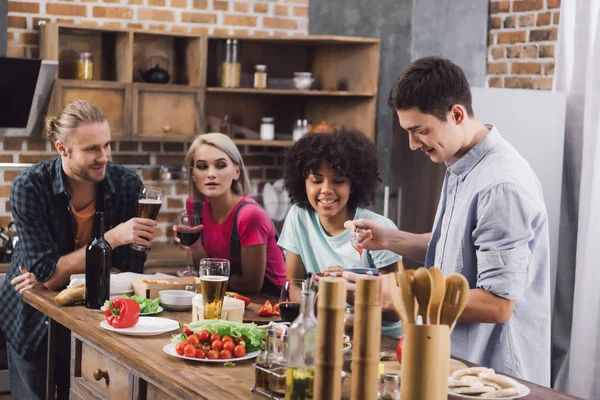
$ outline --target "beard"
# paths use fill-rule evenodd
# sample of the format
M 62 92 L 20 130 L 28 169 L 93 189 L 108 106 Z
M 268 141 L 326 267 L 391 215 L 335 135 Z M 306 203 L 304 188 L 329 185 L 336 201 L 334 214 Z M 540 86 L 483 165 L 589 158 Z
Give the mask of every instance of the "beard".
M 101 174 L 91 169 L 91 165 L 89 166 L 83 166 L 78 164 L 71 158 L 69 158 L 68 163 L 69 168 L 74 175 L 81 180 L 86 182 L 93 183 L 98 183 L 105 179 L 105 174 L 106 170 L 105 168 Z

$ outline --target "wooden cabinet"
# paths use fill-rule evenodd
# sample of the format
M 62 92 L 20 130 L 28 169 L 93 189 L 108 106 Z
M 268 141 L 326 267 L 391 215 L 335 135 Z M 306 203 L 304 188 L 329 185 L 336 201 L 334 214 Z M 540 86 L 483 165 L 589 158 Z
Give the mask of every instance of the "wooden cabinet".
M 317 126 L 322 120 L 331 125 L 358 129 L 374 141 L 380 44 L 378 39 L 334 36 L 276 37 L 230 37 L 238 40 L 238 58 L 241 67 L 240 88 L 220 88 L 222 67 L 227 37 L 157 32 L 135 29 L 114 29 L 92 28 L 48 22 L 40 27 L 41 58 L 59 60 L 59 68 L 51 112 L 55 113 L 68 102 L 76 98 L 85 99 L 99 106 L 107 115 L 114 137 L 132 140 L 190 141 L 195 135 L 218 130 L 220 123 L 226 114 L 233 125 L 233 133 L 238 144 L 252 144 L 264 146 L 290 146 L 293 127 L 298 119 L 307 119 Z M 91 51 L 94 60 L 93 81 L 74 80 L 77 51 Z M 143 82 L 143 72 L 156 65 L 167 70 L 171 78 L 166 85 Z M 259 141 L 261 117 L 273 117 L 275 121 L 275 141 Z M 293 85 L 294 72 L 311 72 L 315 80 L 310 90 L 298 90 Z M 259 63 L 267 66 L 268 82 L 265 89 L 253 89 L 255 67 Z
M 133 136 L 143 138 L 159 140 L 174 140 L 189 139 L 202 132 L 203 120 L 203 91 L 192 88 L 181 88 L 170 85 L 166 87 L 148 84 L 134 84 L 133 89 Z

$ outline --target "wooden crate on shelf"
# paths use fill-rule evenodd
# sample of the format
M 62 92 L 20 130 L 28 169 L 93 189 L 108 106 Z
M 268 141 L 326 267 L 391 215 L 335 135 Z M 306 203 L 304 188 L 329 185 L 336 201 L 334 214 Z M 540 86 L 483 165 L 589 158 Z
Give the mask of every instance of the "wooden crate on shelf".
M 333 125 L 357 129 L 374 141 L 380 44 L 378 39 L 332 36 L 282 37 L 238 37 L 241 74 L 240 88 L 222 88 L 220 78 L 226 38 L 201 35 L 155 32 L 137 29 L 102 29 L 48 22 L 40 27 L 40 50 L 42 58 L 60 61 L 50 114 L 56 113 L 68 102 L 78 98 L 85 99 L 99 106 L 107 116 L 115 138 L 131 140 L 189 141 L 196 135 L 218 129 L 218 124 L 227 114 L 235 128 L 233 134 L 243 134 L 244 139 L 235 139 L 239 145 L 286 147 L 292 145 L 291 133 L 297 119 L 307 119 L 315 125 L 323 121 Z M 75 80 L 74 68 L 77 51 L 91 51 L 94 63 L 94 76 L 92 81 Z M 142 73 L 157 64 L 169 72 L 170 80 L 166 85 L 143 82 Z M 262 116 L 275 118 L 276 141 L 257 141 Z M 253 89 L 253 76 L 256 63 L 267 65 L 268 85 L 265 89 Z M 311 90 L 298 90 L 293 85 L 294 72 L 311 72 L 315 80 Z

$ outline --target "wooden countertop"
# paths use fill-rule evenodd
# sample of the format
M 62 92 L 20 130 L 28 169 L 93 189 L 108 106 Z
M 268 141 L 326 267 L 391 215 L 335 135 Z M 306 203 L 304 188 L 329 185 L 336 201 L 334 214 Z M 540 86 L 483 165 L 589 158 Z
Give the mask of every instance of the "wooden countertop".
M 156 272 L 169 273 L 174 273 L 178 270 L 185 267 L 186 259 L 186 254 L 184 250 L 173 244 L 161 242 L 157 242 L 152 244 L 152 249 L 148 254 L 144 269 L 144 273 L 148 274 L 152 274 Z M 0 273 L 6 273 L 11 263 L 0 263 Z
M 58 307 L 53 300 L 57 292 L 39 289 L 24 292 L 23 297 L 25 301 L 51 318 L 92 343 L 141 376 L 157 382 L 169 392 L 180 398 L 211 399 L 218 398 L 223 400 L 244 398 L 251 399 L 265 399 L 260 395 L 252 393 L 250 389 L 254 383 L 254 371 L 251 360 L 236 362 L 236 367 L 224 367 L 220 364 L 212 364 L 182 360 L 168 355 L 161 348 L 170 342 L 172 332 L 150 337 L 135 337 L 122 335 L 99 328 L 99 324 L 105 318 L 101 312 L 87 309 L 83 306 Z M 577 398 L 540 386 L 525 381 L 518 380 L 531 389 L 531 394 L 523 399 L 529 400 L 571 400 Z M 245 320 L 256 320 L 256 310 L 266 299 L 277 301 L 273 296 L 256 295 L 252 297 L 253 303 L 246 312 Z M 191 312 L 165 312 L 159 316 L 187 323 L 191 321 Z M 395 354 L 396 340 L 387 336 L 382 336 L 382 350 Z M 351 373 L 349 373 L 344 385 L 344 399 L 350 398 Z M 389 362 L 391 368 L 400 366 L 395 362 Z M 258 323 L 263 323 L 269 319 L 262 318 Z M 466 362 L 470 366 L 474 364 Z

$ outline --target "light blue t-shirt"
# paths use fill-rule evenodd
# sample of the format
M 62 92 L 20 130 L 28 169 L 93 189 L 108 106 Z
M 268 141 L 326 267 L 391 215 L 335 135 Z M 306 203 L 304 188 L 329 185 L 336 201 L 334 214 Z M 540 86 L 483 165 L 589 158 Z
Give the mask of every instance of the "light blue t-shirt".
M 329 236 L 324 229 L 315 211 L 304 209 L 294 204 L 288 213 L 280 237 L 278 245 L 286 250 L 299 255 L 307 272 L 320 272 L 331 266 L 340 265 L 346 269 L 357 268 L 382 268 L 402 260 L 400 256 L 387 250 L 377 251 L 364 251 L 361 259 L 359 254 L 352 246 L 350 242 L 350 232 L 346 230 L 342 234 L 335 236 Z M 395 225 L 390 219 L 365 209 L 357 208 L 355 217 L 373 221 L 382 226 L 396 229 Z M 382 321 L 382 333 L 398 337 L 402 337 L 401 323 Z

